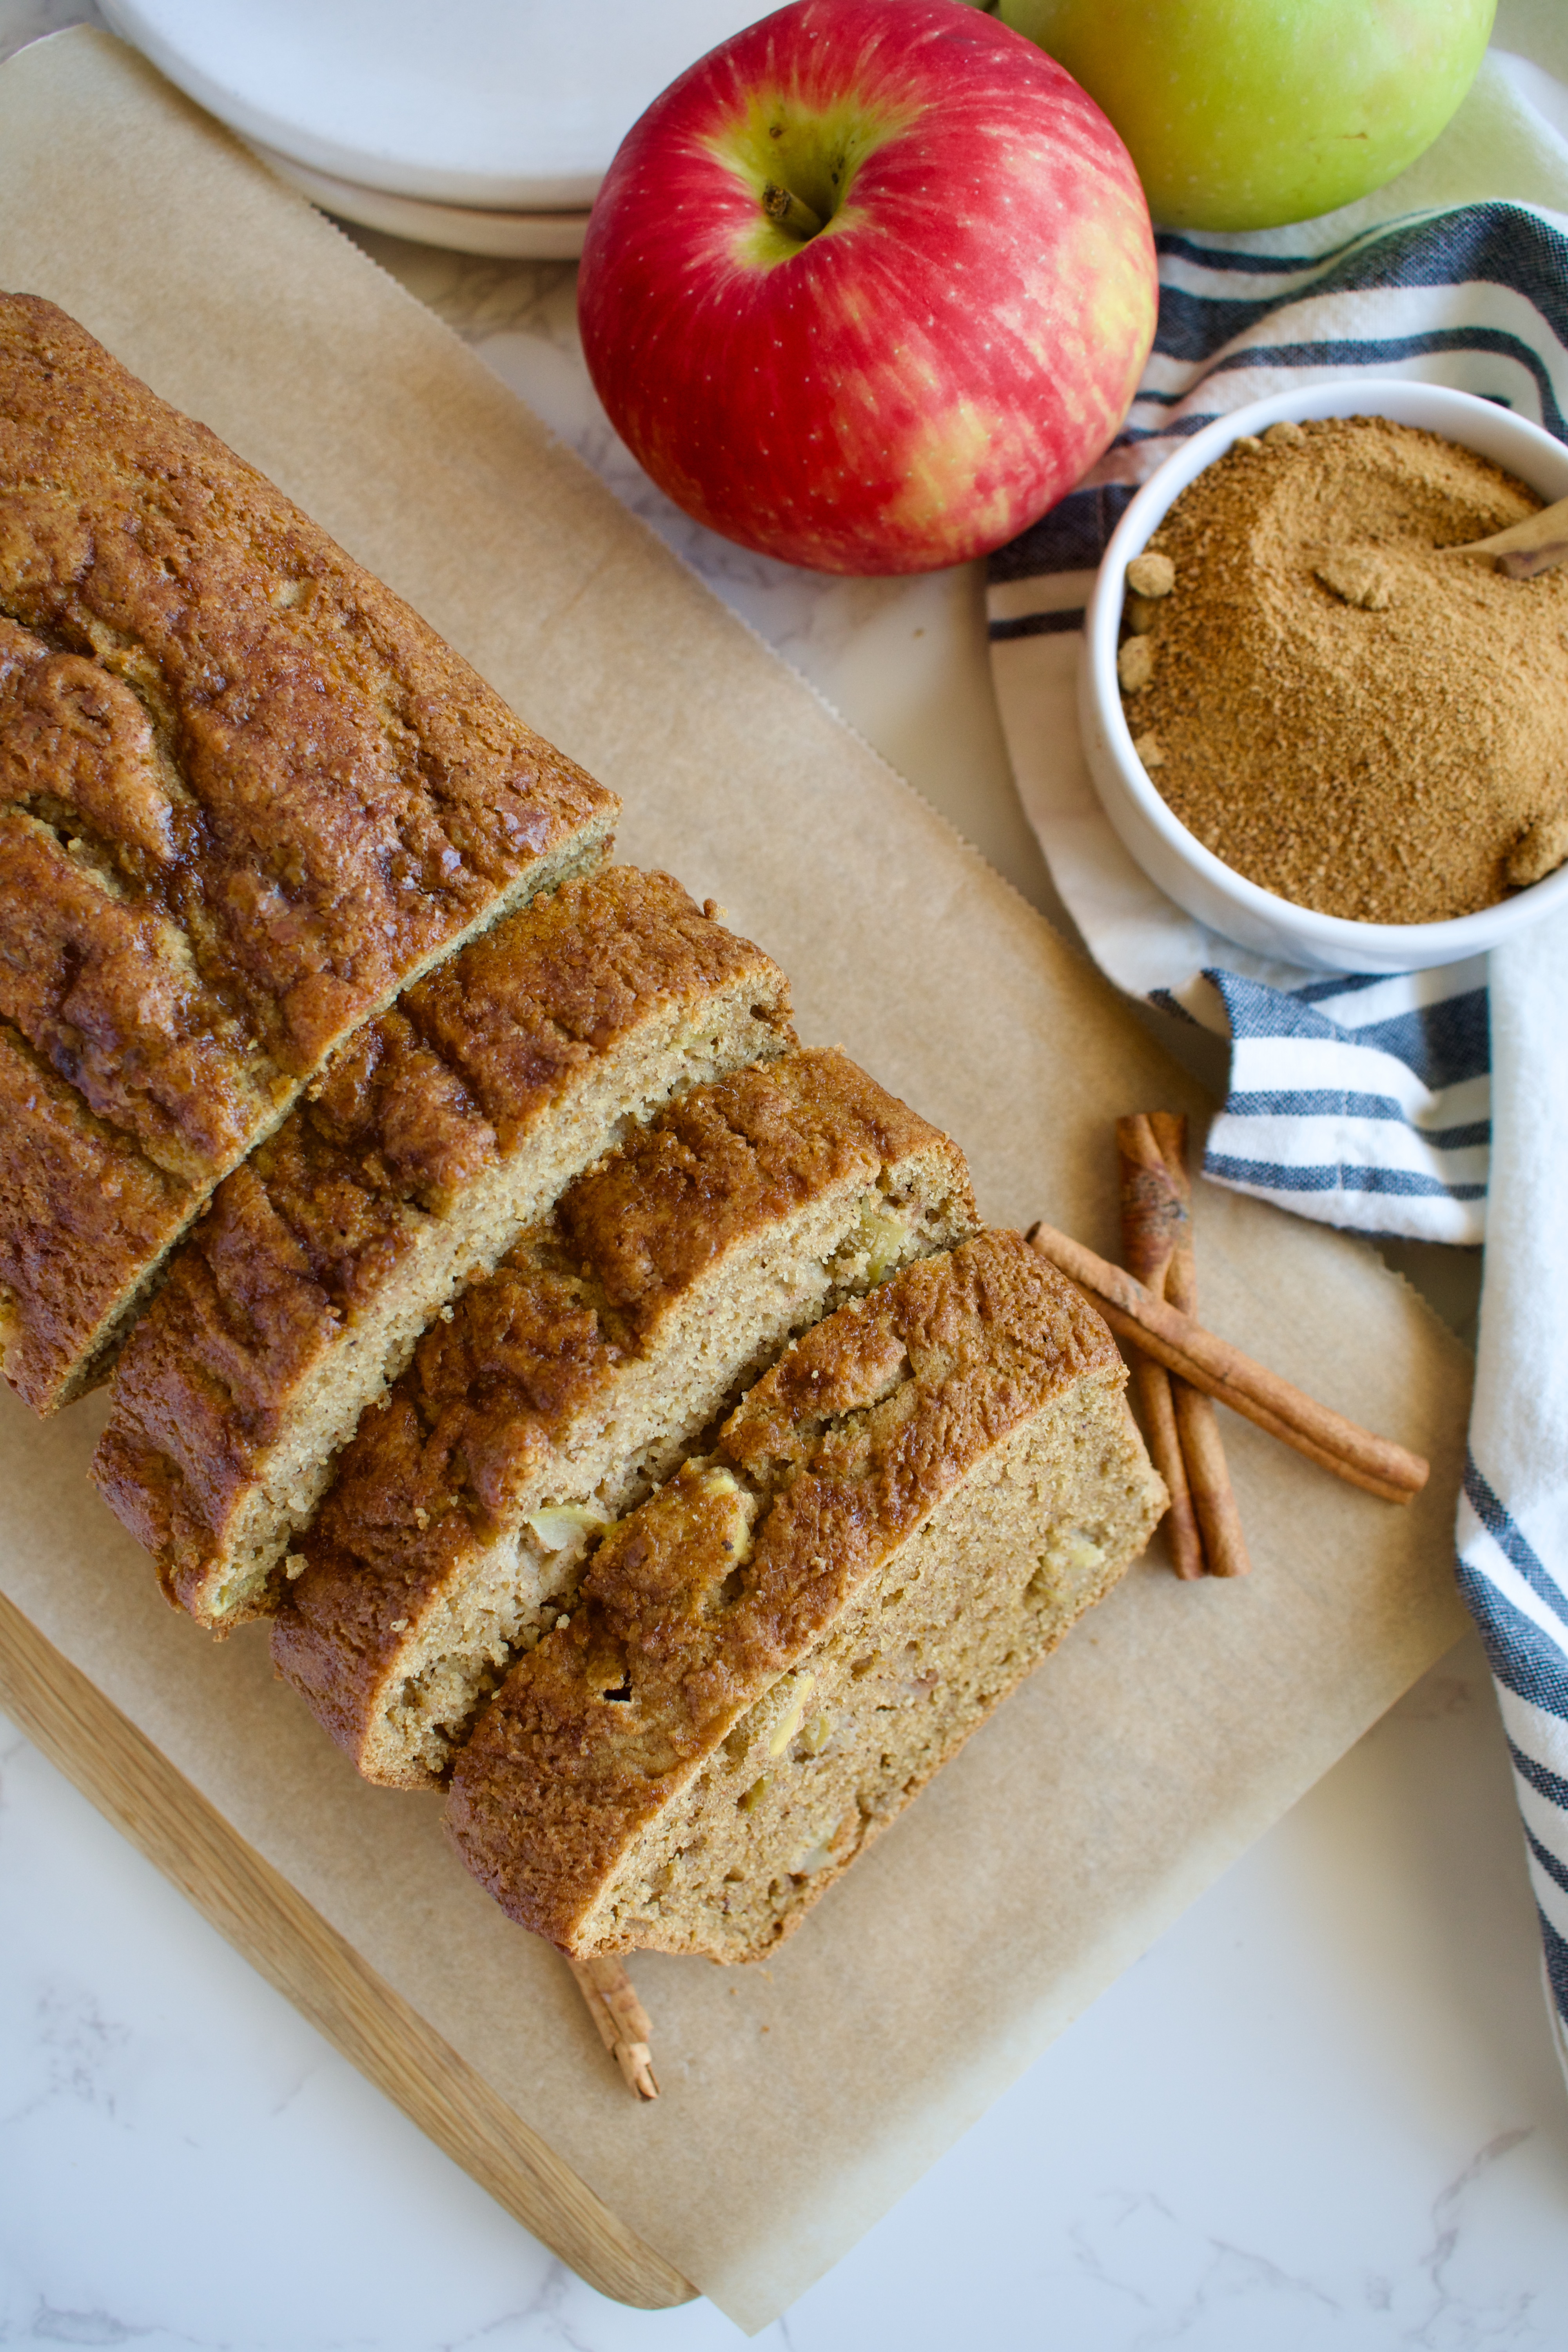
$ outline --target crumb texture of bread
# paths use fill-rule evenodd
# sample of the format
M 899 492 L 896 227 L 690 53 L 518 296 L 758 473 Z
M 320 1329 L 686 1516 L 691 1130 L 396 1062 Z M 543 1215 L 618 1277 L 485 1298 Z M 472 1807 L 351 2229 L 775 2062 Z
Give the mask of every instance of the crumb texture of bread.
M 948 1247 L 977 1226 L 966 1168 L 956 1147 L 835 1049 L 802 1049 L 686 1094 L 569 1189 L 554 1210 L 425 1338 L 384 1407 L 365 1413 L 315 1524 L 292 1554 L 273 1638 L 274 1660 L 368 1778 L 391 1785 L 428 1786 L 440 1779 L 476 1708 L 509 1665 L 569 1605 L 586 1555 L 602 1530 L 669 1475 L 792 1336 L 912 1257 Z
M 613 866 L 567 883 L 471 941 L 353 1037 L 282 1128 L 223 1182 L 123 1350 L 92 1475 L 111 1508 L 153 1555 L 167 1592 L 203 1623 L 221 1630 L 271 1609 L 282 1556 L 326 1490 L 331 1460 L 443 1306 L 499 1260 L 574 1180 L 675 1094 L 792 1046 L 787 982 L 763 952 L 704 914 L 669 876 Z
M 933 1772 L 1141 1552 L 1166 1501 L 1124 1402 L 1125 1370 L 1106 1328 L 1085 1299 L 1015 1234 L 993 1232 L 912 1265 L 805 1334 L 749 1394 L 701 1460 L 694 1458 L 599 1546 L 570 1614 L 514 1666 L 455 1761 L 447 1826 L 463 1858 L 511 1916 L 577 1957 L 647 1948 L 731 1961 L 763 1958 Z
M 144 1196 L 167 1178 L 159 1256 L 214 1185 L 279 1120 L 333 1047 L 416 976 L 507 908 L 600 860 L 616 803 L 527 727 L 427 625 L 213 435 L 156 397 L 66 314 L 35 296 L 0 295 L 0 1020 L 100 1123 L 86 1176 L 110 1193 L 134 1148 Z M 8 1267 L 6 1375 L 36 1408 L 47 1410 L 83 1385 L 137 1296 L 147 1242 L 132 1216 L 143 1259 L 69 1224 L 81 1186 L 49 1192 L 47 1154 L 26 1180 L 49 1198 L 53 1253 Z M 32 1287 L 63 1266 L 65 1290 Z

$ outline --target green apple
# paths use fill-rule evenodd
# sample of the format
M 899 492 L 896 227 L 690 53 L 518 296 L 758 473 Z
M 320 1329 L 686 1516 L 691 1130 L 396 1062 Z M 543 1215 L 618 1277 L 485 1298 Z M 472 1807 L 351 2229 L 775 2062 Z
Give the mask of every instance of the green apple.
M 1428 146 L 1457 110 L 1477 69 L 1490 32 L 1497 0 L 1000 0 L 994 12 L 1035 40 L 1072 74 L 1106 113 L 1131 152 L 1156 222 L 1174 227 L 1247 231 L 1313 217 L 1363 196 L 1395 176 Z

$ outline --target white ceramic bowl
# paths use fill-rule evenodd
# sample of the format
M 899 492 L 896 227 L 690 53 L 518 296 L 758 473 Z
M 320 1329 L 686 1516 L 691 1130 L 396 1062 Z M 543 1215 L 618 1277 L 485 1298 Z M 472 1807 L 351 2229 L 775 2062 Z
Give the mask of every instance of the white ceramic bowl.
M 1500 465 L 1551 501 L 1568 496 L 1568 448 L 1538 426 L 1491 402 L 1446 387 L 1394 379 L 1347 378 L 1254 402 L 1203 429 L 1162 465 L 1131 501 L 1107 548 L 1087 613 L 1079 700 L 1085 755 L 1102 803 L 1123 845 L 1150 878 L 1199 922 L 1261 955 L 1321 971 L 1393 972 L 1446 965 L 1489 949 L 1568 903 L 1568 867 L 1480 912 L 1444 922 L 1398 926 L 1361 922 L 1310 910 L 1264 889 L 1225 865 L 1184 827 L 1160 796 L 1134 751 L 1119 690 L 1116 660 L 1127 563 L 1142 550 L 1181 492 L 1237 438 L 1279 421 L 1373 414 L 1441 435 Z

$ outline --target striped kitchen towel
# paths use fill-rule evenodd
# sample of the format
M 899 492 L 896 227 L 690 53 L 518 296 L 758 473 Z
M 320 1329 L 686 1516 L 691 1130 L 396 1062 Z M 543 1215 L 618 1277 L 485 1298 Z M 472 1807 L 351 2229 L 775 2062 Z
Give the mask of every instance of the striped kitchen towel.
M 1121 985 L 1231 1037 L 1231 1091 L 1209 1140 L 1208 1176 L 1331 1224 L 1455 1243 L 1479 1243 L 1484 1231 L 1489 1138 L 1485 978 L 1479 963 L 1421 975 L 1328 980 L 1253 957 L 1188 919 L 1138 871 L 1100 811 L 1078 749 L 1074 697 L 1084 605 L 1100 552 L 1136 488 L 1177 444 L 1221 414 L 1264 395 L 1362 369 L 1449 383 L 1506 403 L 1568 439 L 1568 240 L 1557 217 L 1518 204 L 1487 202 L 1361 228 L 1324 247 L 1304 229 L 1232 237 L 1160 236 L 1161 309 L 1153 353 L 1123 431 L 1082 487 L 990 561 L 988 596 L 994 682 L 1019 788 L 1063 899 L 1096 959 Z
M 1537 64 L 1492 53 L 1454 126 L 1405 180 L 1357 209 L 1291 230 L 1226 237 L 1161 237 L 1162 302 L 1155 350 L 1125 430 L 1081 489 L 992 561 L 989 596 L 994 675 L 1018 785 L 1061 896 L 1096 960 L 1124 988 L 1231 1038 L 1230 1093 L 1210 1135 L 1205 1171 L 1215 1180 L 1336 1224 L 1462 1242 L 1486 1240 L 1477 1379 L 1458 1540 L 1459 1582 L 1489 1654 L 1513 1765 L 1559 2053 L 1568 2073 L 1568 1227 L 1558 1195 L 1568 1160 L 1568 917 L 1548 920 L 1476 963 L 1430 974 L 1326 979 L 1256 959 L 1195 924 L 1143 877 L 1101 814 L 1078 749 L 1074 684 L 1084 604 L 1101 551 L 1131 492 L 1182 436 L 1252 398 L 1358 368 L 1437 381 L 1502 401 L 1568 439 L 1568 89 Z M 1489 187 L 1517 200 L 1468 201 Z
M 1563 1339 L 1568 1312 L 1568 1222 L 1562 1213 L 1562 1171 L 1568 1162 L 1568 1058 L 1562 1035 L 1568 996 L 1568 918 L 1559 916 L 1492 952 L 1489 961 L 1496 1125 L 1475 1394 L 1458 1535 L 1460 1586 L 1489 1652 L 1514 1771 L 1561 2054 L 1568 2070 L 1568 1356 Z
M 1377 1233 L 1418 1233 L 1429 1239 L 1471 1244 L 1483 1239 L 1490 1140 L 1488 1002 L 1484 957 L 1440 971 L 1399 976 L 1318 977 L 1287 989 L 1213 966 L 1205 974 L 1224 1006 L 1231 1036 L 1230 1090 L 1208 1136 L 1204 1170 L 1213 1181 L 1336 1224 Z

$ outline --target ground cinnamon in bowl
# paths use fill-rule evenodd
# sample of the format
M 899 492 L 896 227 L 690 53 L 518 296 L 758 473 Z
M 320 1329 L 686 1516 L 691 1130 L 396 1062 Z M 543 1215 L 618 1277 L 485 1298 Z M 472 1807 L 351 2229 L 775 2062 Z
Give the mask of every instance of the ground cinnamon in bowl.
M 1568 567 L 1519 582 L 1495 572 L 1490 557 L 1442 553 L 1522 520 L 1543 503 L 1532 490 L 1473 452 L 1433 434 L 1373 416 L 1280 424 L 1237 443 L 1184 490 L 1129 572 L 1119 670 L 1129 726 L 1153 785 L 1188 830 L 1233 869 L 1277 895 L 1332 916 L 1377 923 L 1433 923 L 1476 912 L 1550 872 L 1568 856 Z

